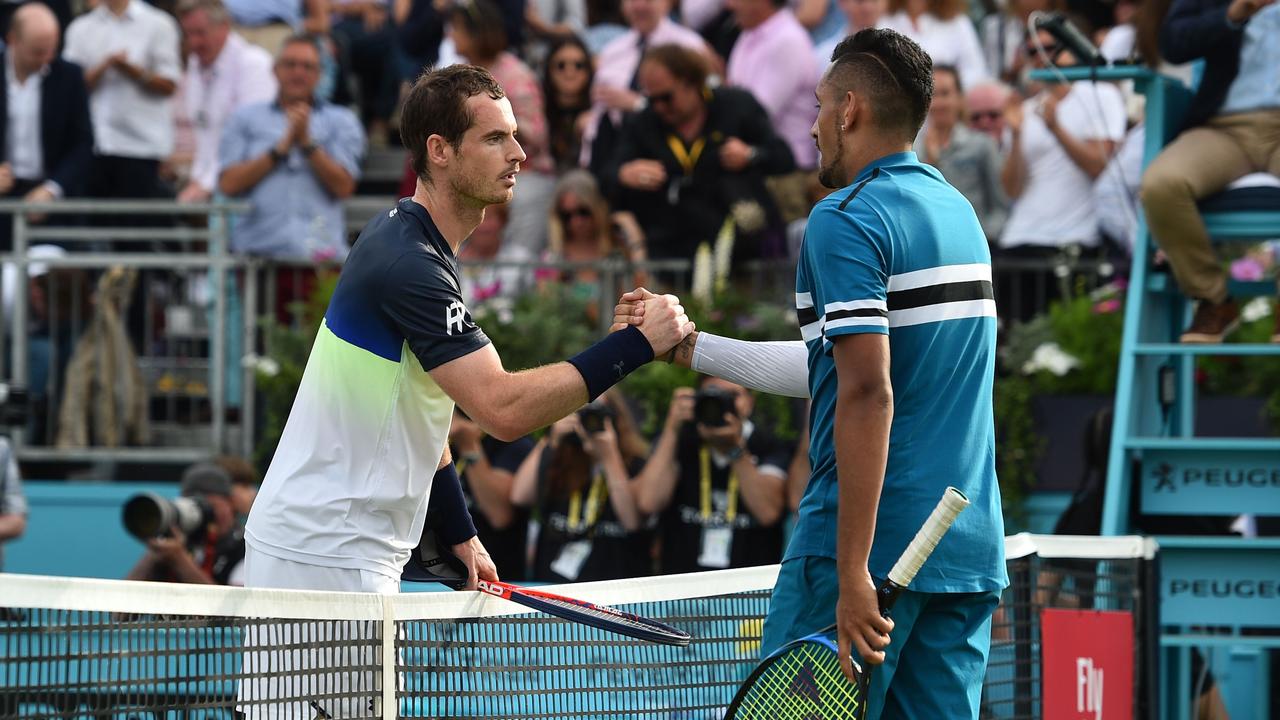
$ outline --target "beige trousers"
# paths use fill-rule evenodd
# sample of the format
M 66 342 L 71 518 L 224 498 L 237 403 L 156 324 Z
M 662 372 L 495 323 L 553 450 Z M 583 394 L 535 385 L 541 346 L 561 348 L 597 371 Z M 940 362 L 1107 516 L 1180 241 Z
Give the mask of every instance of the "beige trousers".
M 1268 172 L 1280 176 L 1280 108 L 1243 113 L 1216 116 L 1205 124 L 1182 133 L 1158 155 L 1143 174 L 1140 193 L 1149 228 L 1156 242 L 1164 250 L 1182 292 L 1193 298 L 1222 302 L 1227 296 L 1227 273 L 1211 246 L 1209 235 L 1195 203 L 1222 190 L 1231 182 L 1252 172 Z

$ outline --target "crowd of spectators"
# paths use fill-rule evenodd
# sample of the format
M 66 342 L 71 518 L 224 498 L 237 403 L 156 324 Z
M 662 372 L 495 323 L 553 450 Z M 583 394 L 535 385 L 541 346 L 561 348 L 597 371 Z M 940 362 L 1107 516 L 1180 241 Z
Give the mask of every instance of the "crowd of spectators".
M 967 4 L 960 0 L 500 0 L 91 0 L 17 6 L 5 33 L 0 194 L 41 202 L 79 196 L 102 198 L 244 199 L 251 207 L 230 229 L 235 253 L 294 261 L 341 261 L 351 243 L 342 201 L 358 192 L 368 154 L 398 148 L 397 98 L 425 67 L 462 61 L 488 67 L 510 98 L 526 159 L 512 204 L 491 210 L 462 253 L 465 297 L 472 305 L 552 285 L 593 302 L 610 293 L 589 263 L 614 257 L 634 265 L 633 282 L 664 286 L 643 264 L 653 260 L 704 262 L 727 229 L 732 239 L 730 270 L 749 260 L 788 260 L 817 198 L 814 89 L 837 40 L 866 27 L 891 27 L 918 41 L 934 59 L 934 101 L 913 149 L 970 199 L 991 244 L 996 270 L 1012 261 L 1124 257 L 1143 212 L 1182 289 L 1203 303 L 1186 340 L 1219 341 L 1233 328 L 1240 311 L 1226 294 L 1226 272 L 1205 238 L 1194 203 L 1249 172 L 1279 173 L 1274 48 L 1280 33 L 1280 5 L 1254 0 L 1174 0 L 1166 18 L 1163 3 L 1095 0 L 1013 0 Z M 692 389 L 677 394 L 661 433 L 649 445 L 620 395 L 604 399 L 595 430 L 577 415 L 556 424 L 539 442 L 494 443 L 460 418 L 452 439 L 484 528 L 537 579 L 576 579 L 776 561 L 802 455 L 751 423 L 751 395 L 740 388 L 720 388 L 737 398 L 727 419 L 690 419 Z M 1063 11 L 1115 61 L 1205 63 L 1204 78 L 1183 134 L 1143 177 L 1141 111 L 1130 87 L 1110 82 L 1044 83 L 1029 72 L 1077 62 L 1050 34 L 1029 29 L 1035 12 Z M 543 533 L 526 549 L 528 517 L 538 517 Z M 518 260 L 543 269 L 487 267 L 489 260 Z M 414 178 L 407 165 L 401 195 L 411 194 Z M 1038 308 L 1023 308 L 1005 320 L 1027 320 Z

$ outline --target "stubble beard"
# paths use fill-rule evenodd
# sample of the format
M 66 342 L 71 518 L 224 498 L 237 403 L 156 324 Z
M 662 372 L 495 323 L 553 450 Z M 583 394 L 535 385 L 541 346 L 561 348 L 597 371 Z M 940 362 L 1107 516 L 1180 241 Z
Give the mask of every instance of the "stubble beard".
M 827 160 L 828 154 L 820 149 L 820 155 L 821 161 L 818 176 L 819 182 L 828 189 L 838 189 L 847 184 L 838 176 L 843 160 L 843 136 L 838 127 L 835 133 L 835 154 Z

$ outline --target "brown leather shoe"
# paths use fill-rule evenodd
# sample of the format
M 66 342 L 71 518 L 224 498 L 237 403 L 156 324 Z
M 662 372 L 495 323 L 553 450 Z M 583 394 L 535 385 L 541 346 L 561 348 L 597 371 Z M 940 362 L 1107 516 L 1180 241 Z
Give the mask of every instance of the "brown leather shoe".
M 1221 343 L 1225 337 L 1235 330 L 1240 324 L 1240 312 L 1236 303 L 1229 298 L 1223 302 L 1215 304 L 1205 300 L 1199 301 L 1191 324 L 1181 336 L 1181 342 L 1202 344 Z

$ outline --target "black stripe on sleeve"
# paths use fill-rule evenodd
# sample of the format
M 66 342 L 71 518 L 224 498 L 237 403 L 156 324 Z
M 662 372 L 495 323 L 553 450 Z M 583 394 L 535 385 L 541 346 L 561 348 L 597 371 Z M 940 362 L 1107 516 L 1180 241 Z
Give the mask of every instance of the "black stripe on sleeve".
M 860 309 L 841 310 L 830 312 L 826 314 L 826 322 L 830 322 L 846 318 L 857 317 L 888 317 L 887 311 L 879 308 L 858 308 Z
M 819 318 L 815 307 L 808 307 L 806 308 L 797 308 L 797 317 L 799 325 L 803 327 L 816 322 Z
M 979 300 L 994 300 L 992 282 L 985 280 L 970 281 L 939 284 L 888 293 L 887 303 L 889 310 L 895 311 L 946 303 Z

